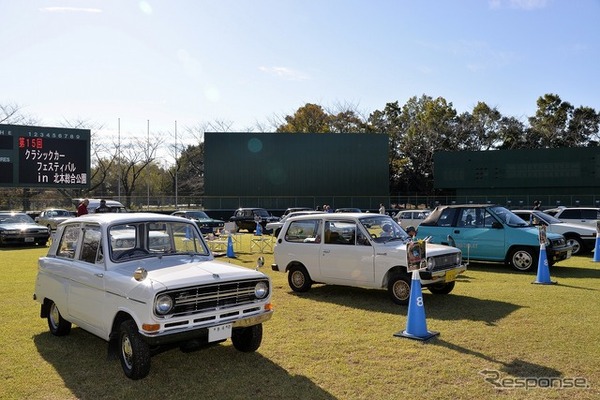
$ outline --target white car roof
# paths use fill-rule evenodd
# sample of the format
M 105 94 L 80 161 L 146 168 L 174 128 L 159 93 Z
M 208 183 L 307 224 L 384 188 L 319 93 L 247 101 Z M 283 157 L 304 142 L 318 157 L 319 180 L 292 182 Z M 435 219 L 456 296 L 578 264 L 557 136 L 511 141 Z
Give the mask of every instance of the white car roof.
M 79 222 L 88 222 L 97 223 L 101 225 L 106 225 L 120 222 L 127 223 L 143 222 L 162 221 L 169 221 L 181 223 L 192 223 L 188 220 L 177 216 L 166 215 L 155 213 L 150 213 L 145 212 L 141 213 L 112 213 L 88 214 L 78 217 L 72 218 Z

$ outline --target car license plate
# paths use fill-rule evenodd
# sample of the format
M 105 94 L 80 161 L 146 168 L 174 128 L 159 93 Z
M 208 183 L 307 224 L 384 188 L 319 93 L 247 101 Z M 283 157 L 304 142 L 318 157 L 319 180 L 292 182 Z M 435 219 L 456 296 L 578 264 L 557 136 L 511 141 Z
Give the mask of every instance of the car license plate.
M 448 282 L 454 281 L 457 275 L 458 275 L 458 270 L 456 269 L 452 269 L 454 270 L 450 270 L 446 271 L 445 276 L 445 281 Z
M 208 328 L 208 341 L 213 342 L 228 339 L 231 335 L 232 328 L 232 324 L 225 324 L 227 325 L 222 325 Z
M 34 242 L 34 238 L 32 237 L 27 237 L 23 239 L 25 240 L 23 241 L 28 242 Z

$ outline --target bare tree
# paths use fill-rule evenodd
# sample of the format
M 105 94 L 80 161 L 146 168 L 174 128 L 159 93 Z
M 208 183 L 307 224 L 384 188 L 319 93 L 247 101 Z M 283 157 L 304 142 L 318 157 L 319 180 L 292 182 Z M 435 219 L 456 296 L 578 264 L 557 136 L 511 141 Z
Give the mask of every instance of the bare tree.
M 6 104 L 0 104 L 0 124 L 25 125 L 35 125 L 39 123 L 37 118 L 30 115 L 24 113 L 22 107 L 15 103 L 10 103 Z
M 125 197 L 125 206 L 130 208 L 132 203 L 132 195 L 140 178 L 142 178 L 144 169 L 156 159 L 156 154 L 159 147 L 163 144 L 163 138 L 159 135 L 155 135 L 151 138 L 149 137 L 142 139 L 138 138 L 134 138 L 124 145 L 121 143 L 115 143 L 114 146 L 117 151 L 116 167 L 119 175 L 118 179 L 124 191 Z

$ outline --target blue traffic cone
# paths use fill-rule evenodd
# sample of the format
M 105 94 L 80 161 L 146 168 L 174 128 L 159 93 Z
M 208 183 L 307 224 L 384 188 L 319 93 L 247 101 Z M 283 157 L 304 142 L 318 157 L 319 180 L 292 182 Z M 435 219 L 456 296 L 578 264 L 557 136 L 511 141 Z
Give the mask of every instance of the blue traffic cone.
M 227 254 L 226 254 L 228 258 L 235 258 L 236 256 L 234 252 L 232 239 L 231 235 L 228 236 L 227 249 Z
M 262 227 L 260 223 L 258 221 L 257 223 L 256 229 L 255 231 L 255 235 L 257 236 L 261 236 L 262 234 Z
M 549 285 L 558 283 L 550 280 L 549 268 L 545 245 L 541 243 L 540 247 L 540 251 L 538 265 L 536 281 L 531 283 L 538 284 L 542 284 Z
M 403 331 L 395 333 L 394 336 L 404 337 L 407 338 L 424 341 L 428 340 L 440 334 L 438 332 L 428 331 L 426 324 L 425 313 L 420 280 L 419 271 L 415 270 L 412 274 L 412 279 L 410 293 L 408 312 L 406 329 Z
M 595 247 L 594 251 L 593 260 L 595 262 L 600 262 L 600 232 L 598 232 L 596 236 Z

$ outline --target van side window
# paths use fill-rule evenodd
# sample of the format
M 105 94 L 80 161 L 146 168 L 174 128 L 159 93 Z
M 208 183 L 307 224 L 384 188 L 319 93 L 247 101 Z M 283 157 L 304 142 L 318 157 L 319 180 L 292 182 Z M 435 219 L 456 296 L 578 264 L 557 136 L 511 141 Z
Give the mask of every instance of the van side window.
M 101 232 L 99 226 L 85 226 L 83 233 L 83 239 L 81 252 L 80 257 L 81 260 L 86 262 L 93 263 L 98 263 L 102 261 L 101 238 Z
M 62 257 L 73 259 L 75 256 L 77 249 L 77 244 L 78 244 L 81 231 L 80 227 L 77 223 L 77 225 L 70 225 L 65 228 L 58 247 L 57 256 Z
M 331 244 L 354 245 L 356 238 L 356 224 L 352 221 L 339 221 L 328 221 L 325 223 L 324 238 L 324 244 Z
M 320 219 L 311 220 L 305 220 L 295 221 L 290 224 L 284 238 L 287 242 L 308 243 L 320 243 L 321 239 L 320 233 L 321 221 Z

